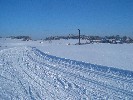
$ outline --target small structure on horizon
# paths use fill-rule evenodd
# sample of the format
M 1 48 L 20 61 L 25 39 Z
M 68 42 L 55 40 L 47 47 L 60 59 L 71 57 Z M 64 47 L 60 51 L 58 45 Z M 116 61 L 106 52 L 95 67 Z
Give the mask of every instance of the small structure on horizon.
M 80 41 L 80 29 L 78 29 L 79 33 L 79 46 L 81 44 Z

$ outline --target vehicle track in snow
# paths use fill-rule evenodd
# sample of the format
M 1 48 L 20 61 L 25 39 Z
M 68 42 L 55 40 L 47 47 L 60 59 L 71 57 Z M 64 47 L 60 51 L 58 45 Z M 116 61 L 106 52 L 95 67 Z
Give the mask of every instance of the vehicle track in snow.
M 129 100 L 133 99 L 133 72 L 129 71 L 96 65 L 91 64 L 72 60 L 61 58 L 46 54 L 37 49 L 33 47 L 15 47 L 17 48 L 12 48 L 5 50 L 1 50 L 0 53 L 0 88 L 1 94 L 0 92 L 0 97 L 2 100 L 7 99 L 13 99 L 18 100 L 16 99 L 39 100 L 83 100 L 94 100 L 98 99 L 106 100 L 110 99 L 119 100 L 125 100 L 125 99 Z
M 38 63 L 43 64 L 46 66 L 52 67 L 50 68 L 52 69 L 59 70 L 59 72 L 64 72 L 62 73 L 69 74 L 71 76 L 73 76 L 77 78 L 77 77 L 81 79 L 82 80 L 84 80 L 90 82 L 94 84 L 98 84 L 97 85 L 105 87 L 114 91 L 111 92 L 117 91 L 115 95 L 117 94 L 117 92 L 123 93 L 121 94 L 125 96 L 125 94 L 131 96 L 132 98 L 133 95 L 131 90 L 131 92 L 126 89 L 127 90 L 122 89 L 125 87 L 121 88 L 118 88 L 118 87 L 122 81 L 122 83 L 128 83 L 129 86 L 132 86 L 132 78 L 131 80 L 127 79 L 127 81 L 123 76 L 123 78 L 116 76 L 116 77 L 112 75 L 113 76 L 109 75 L 107 74 L 109 73 L 104 74 L 100 72 L 99 73 L 94 71 L 91 72 L 91 71 L 87 73 L 95 73 L 93 74 L 97 75 L 97 73 L 100 78 L 101 76 L 109 79 L 107 80 L 103 80 L 107 82 L 109 80 L 113 79 L 114 83 L 116 82 L 117 83 L 117 87 L 115 86 L 111 86 L 110 83 L 107 83 L 105 84 L 102 82 L 95 81 L 94 76 L 92 79 L 94 80 L 89 79 L 91 78 L 85 78 L 90 76 L 86 75 L 86 77 L 84 76 L 79 75 L 81 74 L 77 75 L 74 74 L 66 71 L 71 71 L 69 69 L 72 68 L 72 67 L 69 66 L 68 68 L 70 68 L 65 70 L 62 69 L 64 68 L 59 68 L 59 66 L 56 67 L 58 68 L 53 67 L 50 65 L 45 65 L 47 64 L 43 62 L 45 61 L 42 62 L 39 61 L 41 61 L 40 58 Z M 47 56 L 45 55 L 40 55 L 40 57 L 38 53 L 37 55 L 37 51 L 39 50 L 35 50 L 35 54 L 41 58 L 41 56 L 43 60 L 44 58 L 45 57 Z M 51 65 L 52 63 L 52 61 L 48 60 Z M 115 81 L 119 81 L 119 85 L 117 82 Z M 36 62 L 34 58 L 34 60 L 36 63 L 37 61 L 36 59 Z M 44 59 L 46 60 L 48 58 Z M 81 71 L 83 70 L 78 70 Z M 61 67 L 63 67 L 62 65 Z M 76 68 L 75 70 L 77 70 Z M 131 87 L 130 89 L 132 89 Z M 88 65 L 89 67 L 89 64 Z

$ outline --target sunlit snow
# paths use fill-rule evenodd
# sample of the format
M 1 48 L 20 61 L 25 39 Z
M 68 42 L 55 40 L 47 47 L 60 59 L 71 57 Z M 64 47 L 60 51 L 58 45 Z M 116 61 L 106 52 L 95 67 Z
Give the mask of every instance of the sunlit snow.
M 132 69 L 133 56 L 132 52 L 133 48 L 133 44 L 98 44 L 78 45 L 74 45 L 78 40 L 63 40 L 53 41 L 50 43 L 47 41 L 25 41 L 6 39 L 0 39 L 0 99 L 5 100 L 48 100 L 100 100 L 133 100 L 133 67 Z M 66 44 L 70 43 L 70 45 Z

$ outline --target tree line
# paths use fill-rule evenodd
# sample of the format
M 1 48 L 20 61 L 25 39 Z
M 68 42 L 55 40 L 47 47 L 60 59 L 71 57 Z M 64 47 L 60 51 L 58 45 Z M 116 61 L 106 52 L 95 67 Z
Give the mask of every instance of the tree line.
M 100 36 L 93 36 L 81 35 L 80 38 L 83 40 L 87 40 L 91 42 L 95 42 L 96 41 L 102 43 L 133 43 L 133 39 L 131 37 L 125 36 L 118 36 L 120 35 L 113 36 L 115 35 L 111 36 L 102 36 L 104 37 Z M 46 37 L 45 40 L 53 40 L 68 39 L 79 39 L 79 37 L 78 35 L 69 35 L 67 36 L 54 36 Z

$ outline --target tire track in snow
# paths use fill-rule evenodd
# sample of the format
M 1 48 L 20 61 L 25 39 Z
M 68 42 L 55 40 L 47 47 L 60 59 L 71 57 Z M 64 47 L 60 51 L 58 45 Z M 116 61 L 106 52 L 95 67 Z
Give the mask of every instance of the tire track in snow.
M 48 91 L 45 99 L 60 99 L 60 100 L 69 98 L 74 100 L 86 98 L 87 99 L 91 98 L 92 99 L 133 99 L 133 85 L 130 90 L 129 88 L 130 84 L 131 86 L 133 81 L 133 77 L 128 77 L 117 75 L 114 76 L 114 74 L 108 73 L 104 73 L 101 71 L 94 70 L 87 67 L 83 65 L 78 63 L 74 63 L 64 59 L 48 55 L 42 52 L 35 48 L 27 47 L 20 47 L 18 48 L 13 48 L 1 51 L 0 50 L 1 59 L 0 57 L 0 62 L 2 62 L 2 65 L 0 65 L 0 71 L 2 70 L 7 71 L 4 73 L 10 73 L 6 76 L 2 76 L 0 73 L 0 77 L 3 78 L 7 79 L 7 81 L 12 81 L 17 82 L 16 85 L 21 87 L 21 89 L 23 89 L 27 95 L 28 100 L 29 99 L 44 99 L 43 94 L 39 94 L 42 93 L 40 92 L 45 90 L 45 92 Z M 43 75 L 42 70 L 55 74 L 56 83 L 54 83 L 54 80 L 50 77 L 46 76 L 48 77 L 43 78 Z M 47 86 L 51 86 L 55 85 L 59 86 L 58 89 L 60 92 L 67 93 L 60 95 L 56 95 L 55 88 L 45 87 Z M 122 87 L 117 87 L 117 83 L 119 85 L 119 82 L 122 83 L 127 84 L 127 87 L 123 87 L 123 85 L 120 85 Z M 17 75 L 16 71 L 19 71 L 19 74 L 22 74 L 23 79 L 19 79 L 22 78 L 14 75 Z M 36 63 L 39 66 L 37 71 L 35 70 L 34 69 Z M 10 90 L 9 90 L 10 91 L 6 93 L 10 95 L 14 92 Z M 103 77 L 100 79 L 104 79 L 104 81 L 98 80 L 96 79 L 100 77 Z M 23 81 L 27 82 L 29 82 L 24 85 Z M 16 96 L 17 93 L 13 95 L 10 97 Z M 9 75 L 13 77 L 8 78 Z M 47 89 L 53 89 L 52 91 L 50 90 L 50 91 Z M 20 88 L 16 88 L 15 92 L 16 90 Z M 12 78 L 15 77 L 15 80 Z M 112 82 L 111 84 L 108 82 Z M 2 81 L 5 82 L 6 84 L 6 81 Z M 23 95 L 18 94 L 22 96 Z M 89 63 L 88 66 L 90 65 Z M 13 70 L 11 69 L 14 68 Z M 2 74 L 5 75 L 7 74 Z M 64 87 L 67 86 L 66 88 Z M 47 96 L 52 96 L 50 97 Z M 110 97 L 113 96 L 112 98 Z
M 111 92 L 116 91 L 117 91 L 130 96 L 133 97 L 133 93 L 131 92 L 126 91 L 119 88 L 114 87 L 107 85 L 103 83 L 97 82 L 97 81 L 86 78 L 79 75 L 74 74 L 69 72 L 67 72 L 64 70 L 57 68 L 54 67 L 50 65 L 44 64 L 46 63 L 41 63 L 34 60 L 34 61 L 38 63 L 49 67 L 50 68 L 63 73 L 65 74 L 69 74 L 69 78 L 70 77 L 74 76 L 72 77 L 81 79 L 82 82 L 83 80 L 89 82 L 90 82 L 97 85 L 108 88 L 109 89 L 114 90 Z M 32 58 L 32 60 L 33 60 L 33 59 Z
M 113 91 L 118 91 L 124 94 L 131 95 L 129 96 L 133 97 L 133 92 L 132 92 L 125 90 L 124 90 L 120 88 L 115 87 L 108 85 L 107 85 L 103 83 L 98 82 L 93 80 L 90 80 L 92 83 L 97 84 L 110 89 L 115 90 Z M 97 71 L 98 75 L 102 75 L 101 76 L 105 75 L 105 77 L 110 78 L 112 78 L 116 80 L 116 79 L 120 81 L 124 81 L 125 83 L 125 81 L 130 83 L 133 81 L 131 80 L 122 79 L 120 76 L 120 78 L 108 75 L 99 73 Z M 43 58 L 43 56 L 45 57 L 45 55 L 40 55 L 38 54 L 37 53 L 38 50 L 36 50 L 35 53 L 38 57 L 39 56 Z M 82 79 L 84 79 L 84 80 L 88 81 L 88 78 L 84 78 L 85 77 L 79 76 L 78 78 L 81 78 L 82 77 Z M 65 71 L 57 68 L 58 69 L 55 68 L 55 70 L 59 70 L 60 71 L 64 73 L 65 73 Z M 68 72 L 65 74 L 72 74 L 70 75 L 74 76 L 73 73 L 68 73 Z M 37 63 L 44 64 L 46 67 L 45 63 L 39 62 Z M 53 67 L 50 65 L 48 66 L 53 68 L 51 69 L 54 69 L 54 67 Z M 94 72 L 93 70 L 92 74 Z M 76 76 L 76 75 L 75 74 L 75 76 Z
M 10 65 L 11 66 L 10 64 L 7 64 L 6 62 L 4 67 L 7 67 L 8 68 L 8 71 L 5 71 L 6 73 L 10 73 L 9 76 L 11 76 L 15 74 L 13 72 L 15 72 L 15 71 L 11 71 L 11 70 L 13 70 L 13 69 L 9 69 L 9 67 L 7 66 L 6 65 Z M 22 71 L 22 72 L 24 72 L 28 77 L 30 77 L 32 80 L 34 80 L 35 83 L 39 84 L 42 87 L 36 80 L 34 80 L 34 78 L 31 77 L 31 75 L 28 74 L 25 70 L 21 70 L 19 69 L 20 72 Z M 5 55 L 7 56 L 7 58 L 10 58 L 10 55 L 12 57 L 11 53 L 12 51 L 9 51 L 13 49 L 8 50 L 8 52 L 9 54 L 6 53 Z M 31 91 L 26 92 L 27 91 L 25 87 L 22 88 L 25 90 L 26 93 L 30 93 Z M 21 81 L 18 82 L 20 83 L 21 86 L 23 85 Z M 53 100 L 55 100 L 55 98 L 54 97 L 56 97 L 56 96 L 50 98 L 53 98 Z M 5 61 L 8 61 L 8 59 L 5 58 Z M 49 93 L 49 96 L 52 95 L 52 93 Z M 9 78 L 6 78 L 7 76 L 3 77 L 7 79 Z M 43 87 L 44 89 L 46 89 L 48 91 L 48 89 L 44 88 L 44 86 Z M 22 63 L 22 62 L 18 62 L 18 63 Z M 17 55 L 17 52 L 16 52 L 16 55 Z M 12 82 L 14 79 L 12 79 Z M 18 83 L 15 83 L 17 85 Z M 18 65 L 19 68 L 19 65 L 16 63 Z M 23 55 L 21 55 L 23 57 Z M 37 94 L 39 96 L 39 94 Z M 22 81 L 24 81 L 22 80 Z M 36 92 L 36 93 L 38 93 Z M 23 49 L 23 48 L 22 48 Z M 14 55 L 13 55 L 14 56 Z M 11 59 L 12 60 L 12 59 Z M 15 60 L 16 61 L 16 60 Z M 16 65 L 15 65 L 16 66 Z M 15 67 L 14 68 L 15 68 Z M 11 72 L 10 71 L 11 71 Z M 5 82 L 6 83 L 6 82 Z M 11 92 L 12 93 L 12 92 Z M 27 94 L 28 95 L 28 94 Z

